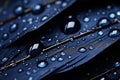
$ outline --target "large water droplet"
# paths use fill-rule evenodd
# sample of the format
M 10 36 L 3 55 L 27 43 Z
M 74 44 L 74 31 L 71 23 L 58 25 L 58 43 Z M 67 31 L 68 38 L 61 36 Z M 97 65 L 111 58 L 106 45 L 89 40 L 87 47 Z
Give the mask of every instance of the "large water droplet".
M 79 52 L 83 53 L 87 51 L 88 50 L 84 47 L 80 47 L 82 48 L 79 48 Z
M 42 12 L 44 9 L 44 7 L 42 5 L 38 4 L 37 4 L 32 7 L 32 11 L 34 14 L 38 14 Z
M 5 33 L 2 35 L 2 39 L 5 40 L 9 38 L 9 34 L 7 33 Z
M 97 26 L 105 26 L 109 25 L 111 21 L 107 18 L 100 18 L 102 19 L 98 20 Z
M 16 31 L 18 29 L 18 25 L 16 24 L 12 24 L 10 27 L 9 31 L 12 33 Z
M 120 30 L 118 29 L 112 29 L 112 31 L 111 29 L 108 35 L 108 36 L 112 38 L 116 37 L 120 35 Z
M 71 18 L 66 22 L 65 21 L 64 25 L 62 25 L 62 29 L 63 33 L 68 34 L 72 34 L 78 32 L 81 27 L 80 23 L 77 19 L 73 18 L 75 19 Z
M 14 11 L 16 15 L 20 15 L 24 13 L 24 9 L 23 6 L 18 6 L 14 9 L 16 10 Z
M 28 52 L 29 52 L 28 55 L 31 55 L 33 57 L 37 55 L 43 50 L 44 46 L 39 42 L 40 43 L 36 43 L 29 47 Z
M 43 68 L 47 66 L 49 64 L 45 61 L 42 61 L 38 62 L 37 66 L 40 68 Z

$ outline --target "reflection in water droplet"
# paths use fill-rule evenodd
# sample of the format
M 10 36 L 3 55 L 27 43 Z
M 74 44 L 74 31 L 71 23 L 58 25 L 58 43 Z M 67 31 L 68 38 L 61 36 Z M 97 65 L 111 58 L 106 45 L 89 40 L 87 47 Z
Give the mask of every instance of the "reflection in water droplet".
M 63 33 L 68 34 L 72 34 L 78 32 L 81 27 L 80 23 L 77 19 L 69 18 L 69 20 L 68 21 L 63 24 L 65 25 L 62 25 L 62 29 Z
M 82 20 L 87 23 L 88 22 L 91 20 L 87 17 L 86 17 Z
M 108 36 L 112 38 L 116 37 L 120 35 L 120 30 L 118 29 L 113 29 L 109 32 Z
M 56 61 L 56 59 L 57 58 L 53 57 L 51 59 L 52 62 Z
M 10 27 L 9 31 L 12 33 L 16 31 L 18 29 L 18 25 L 16 24 L 12 24 Z
M 116 17 L 115 13 L 110 13 L 109 16 L 111 18 L 115 18 Z
M 98 20 L 97 26 L 106 26 L 110 24 L 110 20 L 107 18 L 100 18 L 102 19 Z
M 63 58 L 59 57 L 58 60 L 60 62 L 64 60 Z
M 9 38 L 9 34 L 7 33 L 5 33 L 2 35 L 2 39 L 5 40 Z
M 18 15 L 23 14 L 24 10 L 23 6 L 18 6 L 14 9 L 16 10 L 14 11 L 16 15 Z
M 79 48 L 79 52 L 83 53 L 87 51 L 88 50 L 84 47 L 80 47 L 82 48 Z
M 99 31 L 98 34 L 98 35 L 102 36 L 103 35 L 103 31 Z
M 5 57 L 2 59 L 2 62 L 6 62 L 8 59 L 9 58 Z
M 49 64 L 45 61 L 42 61 L 38 62 L 37 66 L 40 68 L 43 68 L 47 66 Z
M 48 16 L 43 16 L 41 20 L 42 22 L 48 19 Z

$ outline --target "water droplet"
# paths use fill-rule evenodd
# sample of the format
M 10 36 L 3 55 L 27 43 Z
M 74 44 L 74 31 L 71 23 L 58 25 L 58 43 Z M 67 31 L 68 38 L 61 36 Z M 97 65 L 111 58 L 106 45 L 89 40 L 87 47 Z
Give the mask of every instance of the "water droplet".
M 29 77 L 28 80 L 33 80 L 33 77 Z
M 98 34 L 98 35 L 102 36 L 103 35 L 103 31 L 99 31 Z
M 23 6 L 18 6 L 14 9 L 16 10 L 14 11 L 16 15 L 20 15 L 24 13 L 24 9 Z
M 110 20 L 107 18 L 100 18 L 102 19 L 98 20 L 97 26 L 106 26 L 110 24 Z
M 60 4 L 63 2 L 59 0 L 60 1 L 56 1 L 55 4 L 59 5 Z
M 44 8 L 42 5 L 38 4 L 37 4 L 32 7 L 32 11 L 34 14 L 38 14 L 42 12 Z
M 88 22 L 91 20 L 87 17 L 86 17 L 82 20 L 87 23 Z
M 93 46 L 89 46 L 89 49 L 92 50 L 94 49 Z
M 56 61 L 56 59 L 57 58 L 53 57 L 51 59 L 52 62 Z
M 60 62 L 64 60 L 63 58 L 59 57 L 58 60 Z
M 9 58 L 5 57 L 2 59 L 2 62 L 6 62 L 8 59 Z
M 66 54 L 63 52 L 59 53 L 63 56 Z
M 115 64 L 115 67 L 119 67 L 120 65 L 119 61 L 118 63 L 117 61 Z
M 12 24 L 10 27 L 9 31 L 12 33 L 16 31 L 18 28 L 18 24 Z
M 99 80 L 105 80 L 105 78 L 103 77 Z
M 115 18 L 116 17 L 115 13 L 110 13 L 109 16 L 111 18 Z
M 36 73 L 38 71 L 34 69 L 33 68 L 33 73 Z
M 5 33 L 2 35 L 2 39 L 5 40 L 9 38 L 9 34 L 7 33 Z
M 31 46 L 30 46 L 28 51 L 29 51 L 28 55 L 31 55 L 33 57 L 37 55 L 43 50 L 44 46 L 40 43 L 36 43 L 34 44 Z
M 42 22 L 48 19 L 48 16 L 43 16 L 41 20 Z
M 32 74 L 28 71 L 25 73 L 28 75 Z
M 81 27 L 80 22 L 76 19 L 73 18 L 69 19 L 66 23 L 65 21 L 64 25 L 61 26 L 63 26 L 62 29 L 63 33 L 68 34 L 72 34 L 78 32 Z
M 69 56 L 67 57 L 70 59 L 73 57 Z
M 49 64 L 45 61 L 42 61 L 38 62 L 37 66 L 40 68 L 43 68 L 47 66 Z
M 112 29 L 112 31 L 111 29 L 108 35 L 108 36 L 112 38 L 116 37 L 120 35 L 120 30 L 118 29 Z
M 87 51 L 87 49 L 83 47 L 82 46 L 79 50 L 79 52 L 83 53 Z
M 28 4 L 29 2 L 29 0 L 23 0 L 23 4 Z
M 66 1 L 65 3 L 64 1 L 62 4 L 62 7 L 66 7 L 67 5 Z
M 120 11 L 117 11 L 117 13 L 116 13 L 119 17 L 120 15 Z
M 49 40 L 48 38 L 48 42 L 52 41 L 51 37 Z
M 3 75 L 8 76 L 8 74 L 6 73 Z
M 23 71 L 23 69 L 19 69 L 18 71 L 19 73 Z

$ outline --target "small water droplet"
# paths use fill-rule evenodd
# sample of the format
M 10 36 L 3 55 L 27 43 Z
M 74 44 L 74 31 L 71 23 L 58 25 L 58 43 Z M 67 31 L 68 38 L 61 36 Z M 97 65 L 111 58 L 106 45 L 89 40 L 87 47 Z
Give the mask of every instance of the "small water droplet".
M 16 15 L 20 15 L 23 14 L 24 10 L 23 6 L 18 6 L 14 9 L 16 10 L 14 11 Z
M 67 5 L 66 1 L 65 3 L 64 1 L 62 4 L 62 7 L 66 7 Z
M 53 57 L 51 59 L 52 62 L 56 61 L 56 59 L 57 58 Z
M 28 75 L 32 74 L 28 71 L 25 73 Z
M 111 18 L 115 18 L 116 17 L 115 13 L 110 13 L 109 16 Z
M 102 36 L 103 35 L 103 31 L 99 31 L 98 34 L 98 35 Z
M 19 73 L 23 71 L 23 69 L 19 69 L 18 71 Z
M 89 17 L 85 17 L 83 20 L 85 23 L 86 21 L 86 23 L 90 21 L 90 18 Z
M 118 63 L 117 61 L 115 64 L 115 67 L 119 67 L 120 65 L 119 61 Z
M 33 77 L 29 77 L 28 80 L 33 80 Z
M 8 76 L 8 73 L 3 74 L 6 76 Z
M 117 11 L 117 13 L 116 13 L 119 17 L 120 15 L 120 11 Z
M 52 41 L 51 37 L 49 40 L 48 38 L 48 42 Z
M 29 0 L 23 0 L 23 4 L 28 4 L 29 2 Z
M 43 16 L 41 20 L 42 22 L 48 19 L 48 16 Z
M 18 28 L 18 24 L 12 24 L 9 29 L 9 30 L 11 33 L 15 32 Z
M 2 39 L 5 40 L 9 38 L 9 34 L 7 33 L 5 33 L 2 35 Z
M 34 69 L 33 68 L 33 73 L 36 73 L 38 71 Z
M 41 61 L 39 62 L 38 62 L 37 66 L 40 68 L 44 68 L 49 64 L 45 61 Z
M 63 2 L 59 0 L 54 3 L 58 5 L 62 3 Z
M 42 12 L 44 9 L 44 7 L 42 5 L 38 4 L 37 4 L 32 7 L 32 11 L 34 14 L 38 14 Z
M 94 49 L 93 46 L 89 46 L 89 49 L 92 50 Z
M 65 55 L 65 52 L 63 52 L 59 53 L 63 56 Z
M 108 35 L 108 36 L 112 38 L 116 37 L 120 35 L 120 30 L 118 29 L 112 29 L 112 31 L 111 29 Z
M 60 62 L 64 60 L 63 58 L 59 57 L 58 60 Z
M 80 23 L 77 19 L 71 18 L 66 22 L 65 22 L 62 28 L 63 33 L 68 34 L 72 34 L 78 32 L 81 27 Z
M 99 21 L 98 19 L 97 26 L 106 26 L 110 24 L 110 20 L 107 18 L 101 18 Z
M 69 56 L 67 57 L 70 59 L 73 57 Z
M 2 59 L 2 62 L 6 62 L 8 59 L 9 58 L 5 57 Z
M 88 50 L 84 47 L 80 47 L 82 48 L 79 48 L 79 52 L 83 53 L 87 51 Z
M 105 80 L 105 78 L 103 77 L 99 80 Z

